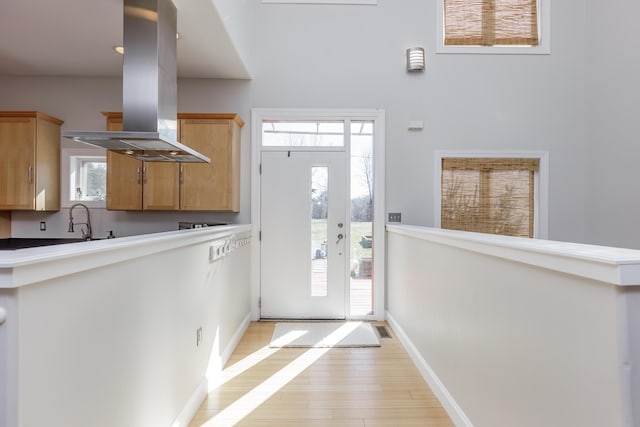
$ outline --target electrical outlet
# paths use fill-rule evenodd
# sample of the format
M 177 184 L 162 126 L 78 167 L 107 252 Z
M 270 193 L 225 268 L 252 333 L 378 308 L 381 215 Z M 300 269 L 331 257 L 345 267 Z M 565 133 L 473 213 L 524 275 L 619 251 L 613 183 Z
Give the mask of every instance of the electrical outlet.
M 196 346 L 198 347 L 202 342 L 203 337 L 202 334 L 202 327 L 199 327 L 196 332 Z
M 40 226 L 40 231 L 46 231 L 46 222 L 41 220 L 39 228 Z
M 388 222 L 401 222 L 401 213 L 388 213 Z

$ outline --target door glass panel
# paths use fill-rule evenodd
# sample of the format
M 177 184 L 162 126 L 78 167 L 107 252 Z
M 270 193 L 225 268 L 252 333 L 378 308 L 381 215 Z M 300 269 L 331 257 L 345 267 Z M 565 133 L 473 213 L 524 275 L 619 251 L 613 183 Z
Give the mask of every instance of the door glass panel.
M 327 258 L 328 222 L 328 173 L 329 171 L 327 166 L 313 166 L 311 169 L 311 254 L 312 258 L 311 279 L 311 296 L 316 297 L 326 297 L 328 293 Z
M 373 195 L 374 176 L 373 161 L 373 121 L 368 121 L 351 122 L 351 198 L 350 247 L 350 315 L 355 316 L 369 315 L 373 314 Z
M 263 121 L 262 126 L 262 146 L 309 147 L 340 147 L 344 146 L 344 121 Z

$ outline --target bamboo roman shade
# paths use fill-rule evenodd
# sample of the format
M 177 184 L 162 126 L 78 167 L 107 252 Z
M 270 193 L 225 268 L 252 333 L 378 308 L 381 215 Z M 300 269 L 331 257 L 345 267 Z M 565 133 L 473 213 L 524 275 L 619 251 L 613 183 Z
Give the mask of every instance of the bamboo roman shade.
M 441 198 L 441 228 L 524 237 L 534 237 L 535 187 L 535 176 L 539 166 L 539 159 L 533 158 L 442 158 Z
M 497 45 L 516 46 L 535 46 L 539 45 L 538 32 L 537 0 L 443 0 L 444 4 L 444 45 L 492 46 Z

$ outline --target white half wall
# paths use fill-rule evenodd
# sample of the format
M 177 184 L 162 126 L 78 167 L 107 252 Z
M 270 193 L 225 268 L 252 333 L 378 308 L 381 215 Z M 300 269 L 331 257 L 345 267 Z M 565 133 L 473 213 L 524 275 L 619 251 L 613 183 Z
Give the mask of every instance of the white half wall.
M 484 239 L 483 235 L 388 225 L 387 303 L 392 325 L 399 330 L 418 365 L 459 426 L 492 427 L 640 426 L 637 398 L 640 392 L 637 368 L 640 363 L 637 343 L 639 282 L 637 272 L 640 256 L 639 251 L 619 252 L 601 247 L 583 247 L 496 236 Z M 602 275 L 606 269 L 619 270 L 618 274 Z M 623 286 L 624 276 L 637 285 Z M 632 277 L 623 272 L 628 268 Z M 619 263 L 612 259 L 620 255 Z
M 185 427 L 206 394 L 207 375 L 215 377 L 232 352 L 248 323 L 250 311 L 250 245 L 238 245 L 231 254 L 210 263 L 210 246 L 223 242 L 235 233 L 237 237 L 248 236 L 249 226 L 240 231 L 232 230 L 216 235 L 211 231 L 174 232 L 176 241 L 188 236 L 211 233 L 212 237 L 171 248 L 171 236 L 140 244 L 146 238 L 128 238 L 66 245 L 72 256 L 62 259 L 41 261 L 45 269 L 39 268 L 38 255 L 14 268 L 14 281 L 45 274 L 53 278 L 26 283 L 17 288 L 0 289 L 0 304 L 8 313 L 6 323 L 0 326 L 0 427 L 70 426 L 112 427 L 116 426 Z M 92 263 L 119 256 L 126 259 L 97 267 Z M 48 257 L 57 254 L 53 249 L 38 251 Z M 197 328 L 202 328 L 202 342 L 197 346 Z M 1 267 L 2 278 L 11 278 L 6 269 Z M 69 274 L 65 265 L 76 271 Z

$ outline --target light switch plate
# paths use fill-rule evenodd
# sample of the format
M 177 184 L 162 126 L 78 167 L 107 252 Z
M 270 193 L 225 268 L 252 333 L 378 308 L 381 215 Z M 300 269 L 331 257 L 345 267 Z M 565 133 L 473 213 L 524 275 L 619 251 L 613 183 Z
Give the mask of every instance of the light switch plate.
M 401 222 L 401 213 L 390 213 L 392 212 L 388 213 L 388 222 Z

